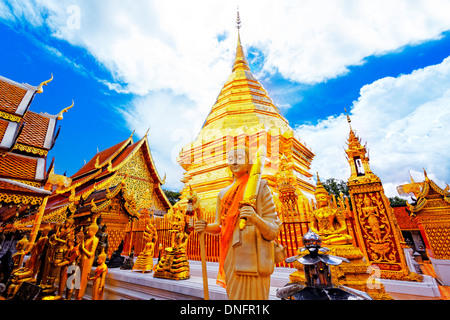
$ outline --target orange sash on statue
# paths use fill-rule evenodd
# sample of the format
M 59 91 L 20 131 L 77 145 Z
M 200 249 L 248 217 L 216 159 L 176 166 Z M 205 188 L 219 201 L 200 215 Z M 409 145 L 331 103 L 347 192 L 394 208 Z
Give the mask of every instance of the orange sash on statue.
M 219 270 L 216 283 L 225 288 L 226 288 L 224 265 L 235 225 L 239 214 L 239 202 L 242 200 L 249 175 L 245 174 L 238 180 L 234 184 L 226 193 L 221 200 L 221 209 L 220 216 L 222 221 L 221 236 L 219 246 Z

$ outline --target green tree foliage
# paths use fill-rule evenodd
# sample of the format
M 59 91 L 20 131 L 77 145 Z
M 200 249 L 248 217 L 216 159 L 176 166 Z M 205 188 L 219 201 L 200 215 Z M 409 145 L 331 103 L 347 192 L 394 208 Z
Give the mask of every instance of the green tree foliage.
M 389 199 L 391 207 L 405 206 L 407 201 L 406 200 L 401 198 L 397 196 L 393 197 L 390 197 Z
M 337 199 L 342 191 L 343 195 L 349 197 L 349 190 L 346 182 L 342 180 L 338 180 L 334 178 L 330 178 L 323 182 L 322 183 L 324 187 L 330 195 L 334 195 Z
M 167 190 L 163 189 L 163 191 L 167 197 L 172 206 L 173 205 L 180 200 L 181 193 L 176 191 Z

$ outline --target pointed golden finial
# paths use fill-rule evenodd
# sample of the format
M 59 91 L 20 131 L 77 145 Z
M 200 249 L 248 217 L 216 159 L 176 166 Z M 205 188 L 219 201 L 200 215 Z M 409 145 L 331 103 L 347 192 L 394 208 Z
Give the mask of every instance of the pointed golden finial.
M 239 28 L 240 29 L 242 24 L 241 21 L 239 13 L 239 6 L 237 6 L 237 13 L 236 26 L 239 32 Z
M 53 80 L 53 74 L 51 74 L 51 78 L 50 79 L 43 82 L 39 85 L 36 91 L 36 93 L 42 93 L 43 91 L 43 87 L 44 85 L 47 86 L 47 84 Z
M 150 128 L 149 126 L 144 136 L 145 137 L 148 135 Z
M 247 70 L 250 71 L 247 60 L 246 60 L 243 48 L 241 44 L 240 35 L 240 29 L 242 25 L 241 18 L 240 20 L 239 7 L 237 11 L 236 25 L 238 32 L 238 38 L 236 52 L 235 60 L 233 68 L 233 72 L 237 69 Z
M 163 181 L 162 179 L 161 185 L 164 185 L 166 181 L 166 172 L 164 175 Z
M 321 182 L 320 179 L 318 172 L 316 172 L 317 177 L 317 181 L 316 186 L 315 195 L 320 194 L 327 194 L 328 196 L 328 193 Z
M 347 120 L 347 121 L 349 124 L 350 129 L 352 130 L 351 124 L 351 120 L 349 115 L 345 107 L 344 109 L 346 114 Z
M 410 174 L 411 183 L 415 183 L 415 182 L 411 174 L 411 171 Z
M 72 103 L 69 107 L 62 109 L 64 110 L 61 110 L 57 116 L 58 121 L 59 120 L 62 120 L 63 118 L 63 113 L 65 113 L 74 106 L 74 102 L 72 99 Z
M 423 169 L 425 178 L 425 181 L 429 181 L 429 179 L 426 171 L 424 167 Z

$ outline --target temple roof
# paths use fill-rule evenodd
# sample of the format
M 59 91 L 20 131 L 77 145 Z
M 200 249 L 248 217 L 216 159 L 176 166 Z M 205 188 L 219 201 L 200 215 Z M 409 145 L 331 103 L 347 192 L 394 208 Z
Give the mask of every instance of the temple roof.
M 122 182 L 126 177 L 119 174 L 119 169 L 128 163 L 140 149 L 143 153 L 148 170 L 155 185 L 155 193 L 165 208 L 170 209 L 170 204 L 160 185 L 165 183 L 156 170 L 148 143 L 147 134 L 141 140 L 134 142 L 132 136 L 125 140 L 111 147 L 99 152 L 73 175 L 69 186 L 55 190 L 49 199 L 44 216 L 44 221 L 55 219 L 59 215 L 69 210 L 74 213 L 74 217 L 79 217 L 91 214 L 94 210 L 98 210 L 109 205 L 113 196 L 119 194 L 127 199 L 127 203 L 134 202 L 133 195 L 127 193 L 126 189 L 123 188 L 123 184 L 111 185 L 111 181 L 117 181 L 118 177 L 122 176 Z M 135 217 L 139 216 L 135 208 L 128 206 L 126 209 L 129 215 Z
M 18 219 L 31 214 L 38 209 L 44 199 L 51 194 L 43 188 L 50 174 L 46 171 L 48 151 L 52 149 L 58 133 L 55 134 L 56 124 L 62 117 L 58 115 L 52 115 L 45 113 L 39 114 L 29 110 L 36 93 L 43 93 L 43 86 L 48 84 L 53 78 L 43 82 L 38 87 L 27 84 L 21 84 L 0 75 L 0 212 L 0 222 L 4 224 L 9 223 L 11 218 Z
M 444 189 L 440 188 L 433 180 L 429 178 L 425 170 L 424 169 L 425 181 L 421 183 L 416 183 L 413 181 L 409 185 L 400 186 L 402 190 L 407 186 L 412 190 L 411 192 L 413 192 L 417 199 L 416 203 L 413 205 L 408 205 L 407 209 L 413 217 L 414 216 L 426 207 L 428 207 L 432 210 L 441 210 L 444 208 L 450 208 L 450 187 L 448 186 Z M 411 188 L 416 186 L 415 191 Z
M 400 206 L 398 207 L 393 207 L 394 213 L 396 217 L 399 226 L 401 230 L 409 230 L 407 231 L 414 230 L 419 230 L 418 224 L 417 223 L 409 214 L 407 210 L 406 206 Z

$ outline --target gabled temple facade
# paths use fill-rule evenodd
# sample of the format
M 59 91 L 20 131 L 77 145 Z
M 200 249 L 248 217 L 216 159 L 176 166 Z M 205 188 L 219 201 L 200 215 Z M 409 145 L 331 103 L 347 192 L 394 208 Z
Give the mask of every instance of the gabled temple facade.
M 416 204 L 407 204 L 407 210 L 417 223 L 425 241 L 426 241 L 427 253 L 431 258 L 438 259 L 443 259 L 450 260 L 450 189 L 448 186 L 444 189 L 441 188 L 432 180 L 428 176 L 425 170 L 425 180 L 420 183 L 413 182 L 408 186 L 411 192 L 413 192 L 416 198 Z M 402 186 L 402 189 L 406 189 L 406 186 Z
M 238 38 L 235 59 L 231 74 L 219 94 L 196 140 L 182 148 L 177 161 L 186 171 L 182 180 L 185 186 L 182 192 L 184 198 L 191 186 L 198 194 L 203 206 L 211 208 L 215 208 L 217 193 L 232 182 L 232 176 L 227 165 L 227 152 L 235 146 L 245 146 L 249 147 L 251 162 L 254 157 L 259 146 L 264 145 L 267 151 L 267 160 L 263 172 L 263 179 L 267 180 L 273 193 L 278 194 L 275 175 L 278 171 L 280 160 L 283 155 L 293 163 L 293 170 L 299 190 L 312 200 L 315 187 L 312 182 L 309 170 L 314 154 L 308 147 L 297 138 L 287 120 L 283 117 L 265 89 L 252 73 L 246 59 L 239 32 L 240 21 L 238 16 Z
M 160 186 L 165 183 L 156 170 L 146 136 L 135 143 L 131 135 L 129 138 L 105 150 L 99 152 L 70 178 L 70 183 L 66 186 L 58 186 L 53 192 L 49 199 L 42 221 L 42 225 L 63 222 L 70 216 L 78 226 L 87 226 L 101 216 L 102 223 L 106 224 L 109 241 L 108 256 L 117 249 L 122 240 L 124 241 L 124 253 L 129 253 L 134 246 L 135 254 L 140 252 L 142 240 L 142 234 L 150 213 L 162 215 L 170 208 L 170 204 Z
M 52 192 L 44 188 L 50 176 L 50 170 L 47 171 L 47 155 L 54 145 L 59 131 L 56 132 L 57 122 L 62 119 L 62 114 L 72 107 L 64 109 L 57 115 L 52 115 L 45 113 L 37 113 L 30 110 L 30 106 L 36 94 L 43 92 L 43 86 L 48 84 L 53 78 L 42 83 L 38 86 L 33 86 L 26 84 L 21 84 L 7 78 L 0 76 L 0 224 L 0 231 L 14 231 L 14 222 L 34 214 L 45 207 L 45 201 Z

